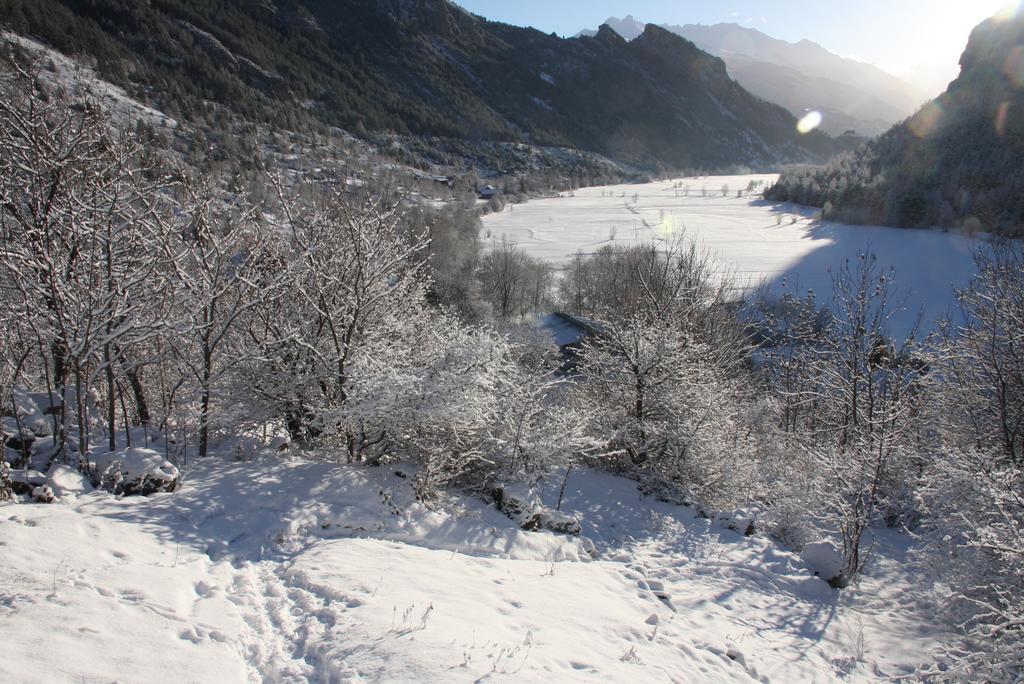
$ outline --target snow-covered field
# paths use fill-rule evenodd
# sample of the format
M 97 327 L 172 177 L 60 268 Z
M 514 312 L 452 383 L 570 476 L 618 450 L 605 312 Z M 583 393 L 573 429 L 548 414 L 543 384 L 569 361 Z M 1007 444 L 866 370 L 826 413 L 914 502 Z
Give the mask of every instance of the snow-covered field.
M 659 239 L 683 231 L 720 259 L 724 269 L 743 287 L 763 282 L 778 293 L 785 286 L 799 295 L 813 288 L 824 303 L 832 287 L 829 269 L 867 249 L 877 256 L 880 267 L 895 266 L 897 288 L 905 295 L 904 312 L 896 323 L 908 328 L 920 308 L 924 309 L 924 326 L 929 329 L 936 318 L 946 314 L 954 300 L 952 286 L 965 286 L 974 271 L 973 256 L 978 241 L 957 234 L 934 231 L 852 226 L 814 220 L 815 210 L 790 204 L 778 204 L 747 196 L 736 198 L 737 190 L 746 189 L 752 179 L 769 185 L 777 178 L 768 174 L 675 179 L 656 183 L 585 188 L 560 197 L 507 206 L 503 212 L 483 217 L 485 235 L 492 240 L 505 239 L 519 245 L 529 254 L 562 265 L 580 251 L 588 254 L 607 244 L 624 244 Z M 729 186 L 729 195 L 722 197 L 722 186 Z
M 570 477 L 563 509 L 580 517 L 584 538 L 523 531 L 485 502 L 461 497 L 428 507 L 415 501 L 405 467 L 372 469 L 275 457 L 244 464 L 213 458 L 194 467 L 182 489 L 172 494 L 119 498 L 98 491 L 51 505 L 0 505 L 0 630 L 5 636 L 0 682 L 142 682 L 555 681 L 718 682 L 873 681 L 910 673 L 936 643 L 935 623 L 921 608 L 904 560 L 906 538 L 880 537 L 873 563 L 859 584 L 840 592 L 813 575 L 799 557 L 760 537 L 744 537 L 697 516 L 694 510 L 641 498 L 632 482 L 585 470 Z

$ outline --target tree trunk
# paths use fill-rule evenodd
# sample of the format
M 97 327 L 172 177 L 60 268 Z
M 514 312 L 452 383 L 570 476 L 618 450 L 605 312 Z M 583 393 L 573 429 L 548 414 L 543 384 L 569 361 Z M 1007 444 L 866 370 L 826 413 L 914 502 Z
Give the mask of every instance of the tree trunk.
M 104 347 L 104 362 L 106 366 L 105 372 L 108 398 L 107 413 L 108 442 L 110 451 L 115 451 L 117 447 L 116 442 L 116 420 L 115 383 L 113 361 L 110 345 L 106 344 Z M 108 323 L 108 335 L 110 331 L 110 326 Z
M 145 396 L 144 388 L 139 369 L 132 366 L 126 363 L 122 354 L 121 359 L 125 375 L 128 379 L 132 394 L 136 404 L 137 416 L 140 425 L 146 426 L 150 425 L 151 419 L 151 414 Z
M 209 424 L 211 397 L 210 384 L 212 373 L 212 352 L 207 345 L 204 345 L 203 356 L 203 370 L 201 386 L 200 424 L 199 435 L 199 457 L 204 458 L 208 455 L 209 435 Z

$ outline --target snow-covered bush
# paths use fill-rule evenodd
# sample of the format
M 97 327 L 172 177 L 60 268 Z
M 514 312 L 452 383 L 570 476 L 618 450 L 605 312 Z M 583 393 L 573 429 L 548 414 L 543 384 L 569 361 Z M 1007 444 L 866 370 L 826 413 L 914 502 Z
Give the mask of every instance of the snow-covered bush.
M 33 488 L 31 493 L 33 501 L 36 503 L 53 503 L 56 499 L 55 495 L 49 485 L 43 484 Z
M 915 487 L 919 472 L 922 405 L 928 366 L 919 356 L 913 329 L 898 343 L 889 339 L 889 322 L 896 311 L 894 273 L 879 271 L 873 255 L 866 253 L 843 265 L 833 276 L 832 300 L 819 312 L 814 297 L 788 298 L 780 314 L 764 317 L 770 324 L 771 348 L 762 356 L 767 383 L 776 398 L 779 414 L 775 437 L 794 458 L 784 468 L 790 476 L 781 480 L 772 498 L 782 503 L 786 525 L 809 525 L 810 531 L 784 530 L 779 535 L 805 539 L 818 534 L 837 534 L 845 561 L 843 583 L 853 578 L 865 565 L 862 545 L 872 526 L 906 524 L 915 520 Z
M 105 453 L 95 458 L 92 465 L 93 471 L 93 483 L 116 494 L 147 496 L 159 492 L 170 492 L 177 488 L 180 478 L 180 473 L 177 468 L 156 451 L 139 447 L 131 447 Z
M 735 501 L 743 459 L 751 450 L 745 442 L 751 433 L 740 425 L 740 413 L 750 388 L 744 362 L 748 346 L 727 304 L 729 285 L 719 277 L 713 261 L 681 235 L 660 249 L 652 246 L 604 249 L 581 267 L 592 268 L 609 281 L 589 286 L 585 293 L 566 292 L 566 298 L 579 297 L 599 322 L 599 331 L 582 344 L 580 373 L 573 383 L 573 409 L 581 425 L 581 449 L 610 467 L 626 472 L 644 481 L 647 488 L 674 499 L 697 500 L 715 508 L 746 502 Z
M 515 485 L 495 485 L 491 491 L 496 507 L 523 529 L 529 531 L 546 530 L 560 534 L 577 535 L 581 534 L 581 524 L 576 518 L 544 505 L 538 495 L 526 485 L 520 483 Z
M 817 541 L 805 544 L 801 552 L 801 557 L 814 572 L 833 587 L 838 588 L 845 587 L 849 579 L 846 575 L 846 561 L 844 553 L 837 549 L 831 541 Z
M 88 493 L 93 490 L 93 485 L 87 476 L 76 469 L 64 464 L 54 464 L 47 473 L 47 485 L 57 498 L 72 497 Z
M 939 453 L 924 496 L 928 515 L 925 528 L 928 544 L 918 559 L 926 572 L 937 581 L 941 601 L 953 623 L 963 631 L 963 641 L 946 649 L 942 655 L 947 664 L 941 671 L 951 679 L 983 679 L 987 681 L 1019 681 L 1024 675 L 1024 472 L 1018 465 L 999 463 L 999 452 L 964 451 Z
M 13 492 L 9 465 L 4 459 L 0 459 L 0 502 L 12 500 L 13 496 Z

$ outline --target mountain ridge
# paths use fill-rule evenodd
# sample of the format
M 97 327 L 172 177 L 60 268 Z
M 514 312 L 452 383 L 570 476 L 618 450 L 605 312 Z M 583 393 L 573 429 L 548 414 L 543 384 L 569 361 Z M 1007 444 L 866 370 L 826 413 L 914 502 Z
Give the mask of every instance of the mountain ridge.
M 137 96 L 159 99 L 171 107 L 202 111 L 209 104 L 242 112 L 249 119 L 271 118 L 285 128 L 308 119 L 365 135 L 398 135 L 574 148 L 647 170 L 743 166 L 766 167 L 785 162 L 822 160 L 840 148 L 824 135 L 798 136 L 791 114 L 731 84 L 724 68 L 718 70 L 689 42 L 667 33 L 638 45 L 604 37 L 569 39 L 483 19 L 446 0 L 276 0 L 157 0 L 128 6 L 114 0 L 0 0 L 0 19 L 17 32 L 33 34 L 67 54 L 88 54 L 116 84 L 129 86 Z M 675 50 L 691 63 L 689 69 L 669 70 L 654 52 Z
M 850 129 L 869 135 L 881 133 L 892 124 L 909 116 L 928 99 L 927 94 L 873 65 L 837 55 L 807 38 L 794 43 L 771 37 L 756 29 L 733 23 L 712 24 L 662 25 L 666 29 L 691 41 L 704 50 L 725 60 L 730 75 L 753 94 L 783 106 L 797 117 L 814 108 L 826 115 L 821 129 L 833 135 L 839 135 Z M 622 19 L 612 17 L 605 22 L 629 41 L 642 33 L 644 24 L 630 15 Z

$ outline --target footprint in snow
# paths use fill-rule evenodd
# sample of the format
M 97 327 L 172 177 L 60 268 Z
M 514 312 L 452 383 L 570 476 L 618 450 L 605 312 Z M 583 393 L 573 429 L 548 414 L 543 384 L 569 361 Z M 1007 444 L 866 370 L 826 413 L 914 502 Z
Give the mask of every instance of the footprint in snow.
M 201 643 L 204 639 L 204 638 L 195 627 L 190 627 L 181 631 L 178 636 L 182 640 L 189 641 L 195 644 Z
M 200 581 L 195 584 L 194 588 L 195 594 L 201 598 L 208 598 L 216 592 L 216 587 L 207 583 L 204 581 Z
M 671 601 L 671 594 L 666 591 L 663 583 L 657 580 L 648 579 L 638 581 L 638 585 L 641 590 L 648 591 L 661 601 L 668 607 L 674 611 L 676 611 Z
M 194 624 L 182 630 L 178 635 L 181 640 L 189 641 L 195 644 L 201 643 L 207 639 L 221 643 L 227 642 L 230 638 L 225 634 L 217 630 L 207 630 Z

